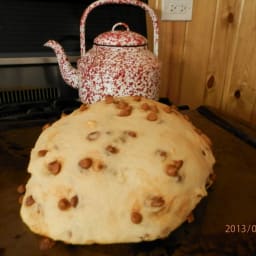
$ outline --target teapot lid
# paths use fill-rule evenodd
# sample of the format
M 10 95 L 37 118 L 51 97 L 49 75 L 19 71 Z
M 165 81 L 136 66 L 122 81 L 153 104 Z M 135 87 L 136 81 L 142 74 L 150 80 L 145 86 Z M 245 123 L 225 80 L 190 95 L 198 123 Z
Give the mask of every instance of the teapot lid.
M 127 46 L 131 47 L 136 46 L 143 46 L 147 45 L 147 39 L 143 36 L 135 32 L 130 31 L 130 30 L 127 24 L 119 22 L 120 23 L 117 23 L 113 26 L 111 31 L 106 32 L 99 35 L 94 39 L 94 45 L 105 46 L 119 46 L 117 47 Z M 118 26 L 122 26 L 126 28 L 126 30 L 115 30 Z

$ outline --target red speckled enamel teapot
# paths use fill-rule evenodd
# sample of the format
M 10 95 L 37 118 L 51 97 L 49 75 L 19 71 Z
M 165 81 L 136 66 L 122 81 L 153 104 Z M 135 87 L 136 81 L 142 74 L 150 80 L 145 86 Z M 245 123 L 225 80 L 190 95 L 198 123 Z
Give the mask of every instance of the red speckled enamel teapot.
M 106 95 L 120 96 L 131 95 L 139 95 L 156 100 L 158 99 L 160 82 L 160 66 L 157 58 L 158 52 L 158 20 L 153 10 L 146 4 L 138 0 L 98 0 L 87 7 L 82 15 L 80 23 L 80 41 L 81 57 L 77 63 L 77 69 L 70 64 L 64 51 L 60 44 L 53 40 L 50 40 L 44 45 L 52 48 L 55 52 L 63 79 L 69 85 L 79 90 L 79 98 L 84 103 L 92 103 L 102 99 Z M 90 50 L 86 52 L 85 41 L 85 24 L 88 14 L 95 8 L 104 4 L 128 4 L 138 6 L 147 11 L 153 22 L 154 36 L 154 53 L 148 50 L 147 45 L 147 39 L 140 34 L 130 31 L 127 24 L 120 22 L 113 26 L 112 30 L 99 35 L 95 38 L 93 46 Z M 118 26 L 123 26 L 126 30 L 117 30 Z

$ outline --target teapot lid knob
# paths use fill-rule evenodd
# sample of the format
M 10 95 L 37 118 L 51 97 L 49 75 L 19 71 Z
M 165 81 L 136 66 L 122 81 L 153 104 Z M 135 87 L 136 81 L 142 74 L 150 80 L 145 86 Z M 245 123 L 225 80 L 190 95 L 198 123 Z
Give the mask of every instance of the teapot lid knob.
M 114 30 L 118 27 L 123 27 L 127 30 L 125 31 L 130 31 L 130 29 L 128 25 L 126 23 L 122 22 L 117 22 L 119 23 L 114 24 L 112 28 L 112 31 L 116 31 Z
M 132 32 L 127 24 L 122 22 L 117 22 L 119 23 L 114 24 L 111 31 L 106 32 L 101 34 L 94 39 L 94 45 L 103 46 L 116 46 L 120 47 L 125 46 L 133 47 L 140 46 L 146 46 L 147 44 L 147 39 L 143 36 L 135 32 Z M 119 30 L 121 29 L 117 30 L 118 27 L 122 27 L 125 29 Z

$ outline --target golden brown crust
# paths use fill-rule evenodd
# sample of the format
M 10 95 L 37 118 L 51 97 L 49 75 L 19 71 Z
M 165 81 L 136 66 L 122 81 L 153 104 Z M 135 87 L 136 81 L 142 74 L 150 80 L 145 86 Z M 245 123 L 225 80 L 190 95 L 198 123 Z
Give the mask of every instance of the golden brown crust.
M 215 160 L 211 151 L 211 143 L 205 134 L 194 127 L 192 123 L 174 107 L 138 96 L 117 98 L 112 96 L 106 96 L 103 101 L 90 105 L 84 105 L 69 115 L 59 120 L 43 131 L 32 150 L 28 170 L 31 174 L 24 193 L 21 209 L 21 217 L 32 231 L 58 241 L 74 244 L 137 242 L 144 240 L 152 240 L 167 236 L 185 221 L 191 221 L 191 213 L 203 196 L 207 195 L 206 189 L 213 181 L 214 174 L 212 168 Z

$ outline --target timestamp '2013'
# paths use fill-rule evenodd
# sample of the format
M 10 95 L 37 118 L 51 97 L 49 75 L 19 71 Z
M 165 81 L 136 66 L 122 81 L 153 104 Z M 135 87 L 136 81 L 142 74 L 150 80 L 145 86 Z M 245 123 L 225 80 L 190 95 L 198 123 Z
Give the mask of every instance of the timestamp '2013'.
M 256 224 L 226 224 L 225 227 L 225 233 L 256 233 Z

